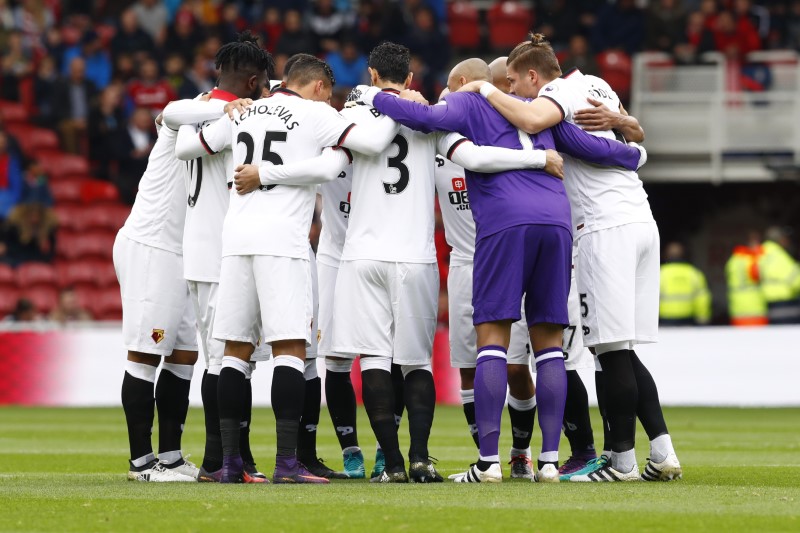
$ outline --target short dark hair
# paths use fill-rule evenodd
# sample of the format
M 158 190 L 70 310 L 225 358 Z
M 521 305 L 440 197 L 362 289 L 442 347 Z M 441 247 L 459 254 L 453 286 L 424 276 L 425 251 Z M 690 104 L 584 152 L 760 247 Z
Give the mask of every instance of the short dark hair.
M 546 76 L 555 78 L 561 75 L 561 71 L 559 63 L 552 47 L 543 34 L 539 34 L 529 33 L 529 40 L 521 43 L 516 46 L 509 55 L 507 61 L 507 68 L 519 72 L 526 72 L 529 70 L 534 70 Z
M 299 60 L 303 58 L 316 58 L 312 55 L 307 53 L 297 53 L 288 58 L 284 66 L 283 71 L 283 78 L 286 79 L 292 67 Z
M 257 37 L 247 30 L 237 35 L 237 41 L 228 43 L 222 46 L 218 51 L 215 58 L 215 66 L 222 73 L 230 73 L 238 71 L 247 70 L 258 72 L 267 71 L 268 79 L 274 77 L 275 65 L 271 54 L 266 50 L 260 47 Z
M 288 73 L 287 80 L 287 84 L 294 84 L 302 86 L 317 80 L 322 80 L 325 85 L 329 84 L 332 88 L 335 84 L 335 80 L 332 69 L 326 62 L 316 57 L 310 55 L 307 57 L 300 57 L 294 63 Z
M 368 62 L 369 67 L 375 70 L 381 79 L 389 82 L 398 83 L 404 83 L 410 72 L 410 53 L 408 48 L 402 45 L 386 41 L 381 43 L 371 51 Z

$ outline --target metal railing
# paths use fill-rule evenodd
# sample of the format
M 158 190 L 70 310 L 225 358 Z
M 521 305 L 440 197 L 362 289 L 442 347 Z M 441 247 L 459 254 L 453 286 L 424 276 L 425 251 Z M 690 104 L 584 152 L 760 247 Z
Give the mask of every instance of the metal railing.
M 747 63 L 754 72 L 769 82 L 763 91 L 749 91 L 742 89 L 742 67 L 729 61 L 720 53 L 714 52 L 703 55 L 703 64 L 694 66 L 676 66 L 668 55 L 659 53 L 641 53 L 634 58 L 631 111 L 639 120 L 647 133 L 646 146 L 652 161 L 642 171 L 643 178 L 670 180 L 670 168 L 674 168 L 675 180 L 722 182 L 728 180 L 750 180 L 771 179 L 770 163 L 778 158 L 796 165 L 800 164 L 800 71 L 797 52 L 792 51 L 766 51 L 750 54 Z

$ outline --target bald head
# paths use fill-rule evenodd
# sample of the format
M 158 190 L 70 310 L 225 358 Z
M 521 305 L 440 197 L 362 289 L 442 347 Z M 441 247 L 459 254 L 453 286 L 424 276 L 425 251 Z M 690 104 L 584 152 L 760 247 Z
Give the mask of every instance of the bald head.
M 485 81 L 491 81 L 491 72 L 487 64 L 482 60 L 478 58 L 470 58 L 459 63 L 452 69 L 448 78 L 448 87 L 451 92 L 455 92 L 462 86 L 467 83 L 480 80 Z
M 507 77 L 507 56 L 503 56 L 497 58 L 488 65 L 491 73 L 493 85 L 503 92 L 507 94 L 510 92 L 510 84 Z

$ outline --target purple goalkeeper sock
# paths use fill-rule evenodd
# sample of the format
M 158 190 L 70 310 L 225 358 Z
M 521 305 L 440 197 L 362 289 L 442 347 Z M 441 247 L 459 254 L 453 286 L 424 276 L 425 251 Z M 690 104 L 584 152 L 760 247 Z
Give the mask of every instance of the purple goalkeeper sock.
M 490 345 L 479 348 L 474 383 L 475 413 L 476 424 L 478 428 L 480 457 L 482 461 L 493 462 L 499 461 L 498 448 L 502 414 L 505 402 L 507 381 L 507 372 L 506 349 L 500 346 Z
M 534 353 L 537 374 L 536 379 L 536 394 L 539 413 L 539 424 L 542 434 L 542 452 L 538 460 L 546 462 L 557 462 L 559 445 L 566 401 L 567 389 L 567 377 L 563 357 L 563 353 L 561 347 L 554 347 Z

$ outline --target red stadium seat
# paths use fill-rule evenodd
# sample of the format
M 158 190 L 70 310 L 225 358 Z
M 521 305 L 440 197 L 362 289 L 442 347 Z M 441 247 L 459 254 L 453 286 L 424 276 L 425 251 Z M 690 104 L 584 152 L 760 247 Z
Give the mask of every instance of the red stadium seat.
M 630 95 L 632 72 L 632 64 L 631 59 L 625 52 L 618 50 L 607 50 L 597 55 L 596 59 L 600 70 L 600 75 L 611 87 L 617 94 L 623 103 L 627 103 Z
M 56 267 L 59 285 L 63 287 L 71 286 L 76 287 L 103 288 L 117 285 L 116 273 L 112 262 L 105 260 L 78 260 L 58 263 Z
M 451 46 L 464 49 L 476 49 L 480 44 L 480 36 L 479 15 L 478 11 L 471 2 L 460 0 L 448 4 L 448 23 L 450 32 L 449 37 Z
M 48 129 L 36 127 L 28 124 L 11 124 L 8 129 L 18 142 L 23 152 L 30 158 L 38 159 L 39 153 L 43 150 L 58 150 L 60 145 L 58 137 L 54 131 Z
M 3 319 L 7 316 L 12 313 L 15 308 L 21 292 L 15 287 L 2 287 L 0 290 L 0 319 Z
M 79 178 L 73 178 L 69 177 L 49 182 L 50 189 L 57 207 L 61 204 L 78 204 L 81 199 L 82 184 L 86 180 Z M 59 221 L 63 224 L 64 220 L 59 216 Z
M 89 232 L 75 233 L 61 230 L 57 236 L 57 255 L 62 258 L 66 259 L 89 258 L 97 258 L 110 260 L 112 257 L 113 246 L 116 234 L 115 232 L 94 230 Z
M 99 202 L 118 202 L 120 198 L 118 189 L 111 183 L 99 180 L 86 180 L 82 183 L 81 192 L 81 201 L 86 204 L 95 204 Z
M 120 320 L 122 316 L 122 306 L 119 288 L 114 287 L 101 290 L 97 292 L 89 309 L 97 320 Z
M 12 286 L 16 286 L 17 280 L 15 270 L 11 267 L 5 264 L 0 263 L 0 287 Z
M 48 313 L 58 304 L 58 291 L 55 287 L 49 286 L 40 286 L 22 291 L 22 297 L 27 298 L 32 301 L 37 310 L 42 313 Z
M 46 263 L 30 262 L 32 263 L 25 263 L 17 267 L 17 283 L 20 289 L 25 290 L 33 287 L 42 285 L 54 287 L 57 281 L 57 273 L 55 267 Z
M 52 151 L 48 151 L 40 157 L 40 163 L 52 180 L 56 180 L 71 175 L 87 175 L 90 171 L 89 163 L 87 159 L 81 156 Z
M 17 102 L 12 101 L 0 100 L 0 114 L 6 124 L 13 123 L 22 123 L 27 122 L 29 118 L 28 113 L 24 106 Z
M 520 3 L 515 1 L 504 1 L 495 4 L 487 13 L 489 32 L 489 41 L 492 48 L 506 52 L 524 40 L 531 29 L 533 21 L 532 12 Z
M 96 228 L 117 231 L 122 227 L 131 211 L 130 207 L 122 204 L 100 204 L 98 205 L 89 205 L 83 208 L 81 216 L 84 228 Z

